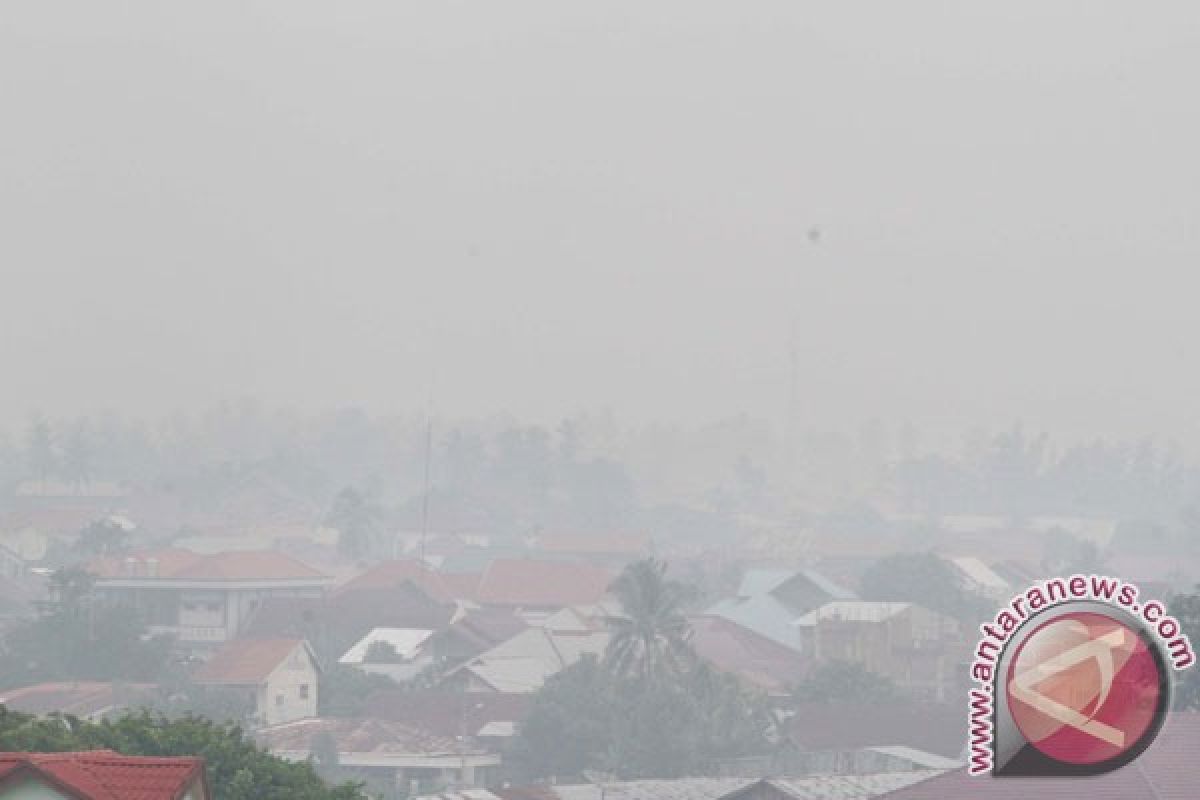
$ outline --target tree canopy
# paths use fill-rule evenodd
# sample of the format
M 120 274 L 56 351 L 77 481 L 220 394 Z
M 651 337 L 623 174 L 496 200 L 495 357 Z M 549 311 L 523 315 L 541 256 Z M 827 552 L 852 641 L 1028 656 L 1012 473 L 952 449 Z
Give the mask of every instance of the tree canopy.
M 862 576 L 860 594 L 864 600 L 911 602 L 956 618 L 974 621 L 986 617 L 990 612 L 989 604 L 981 597 L 963 587 L 950 565 L 933 553 L 899 553 L 887 556 L 874 563 Z
M 655 675 L 677 675 L 685 669 L 691 654 L 687 641 L 690 631 L 683 607 L 692 595 L 691 589 L 683 584 L 666 578 L 666 564 L 652 559 L 647 559 L 630 564 L 613 582 L 611 589 L 621 604 L 622 614 L 611 619 L 612 637 L 606 653 L 606 663 L 616 674 L 629 674 L 644 677 Z
M 891 680 L 868 670 L 860 664 L 842 661 L 829 661 L 821 664 L 809 675 L 795 687 L 793 697 L 797 703 L 846 704 L 894 702 L 903 698 L 899 689 Z
M 246 737 L 240 728 L 192 716 L 174 719 L 146 712 L 130 715 L 111 722 L 92 723 L 68 716 L 40 718 L 13 712 L 0 707 L 0 749 L 7 751 L 59 752 L 102 749 L 110 749 L 128 755 L 157 756 L 198 756 L 205 759 L 210 786 L 214 797 L 223 800 L 365 800 L 365 796 L 356 785 L 325 786 L 310 764 L 288 762 L 263 750 Z
M 699 660 L 688 643 L 689 629 L 681 607 L 687 598 L 684 588 L 665 578 L 665 567 L 657 561 L 642 561 L 628 567 L 612 586 L 626 613 L 613 621 L 615 632 L 604 658 L 588 656 L 549 679 L 536 695 L 511 752 L 516 770 L 524 779 L 575 778 L 592 769 L 624 779 L 663 778 L 716 773 L 722 760 L 766 752 L 771 721 L 763 698 Z
M 95 603 L 92 594 L 92 578 L 79 569 L 62 569 L 53 574 L 50 583 L 55 599 L 37 617 L 14 628 L 0 642 L 0 687 L 11 688 L 29 683 L 59 680 L 118 680 L 130 682 L 154 682 L 160 680 L 169 668 L 170 639 L 166 637 L 146 637 L 143 622 L 126 610 Z

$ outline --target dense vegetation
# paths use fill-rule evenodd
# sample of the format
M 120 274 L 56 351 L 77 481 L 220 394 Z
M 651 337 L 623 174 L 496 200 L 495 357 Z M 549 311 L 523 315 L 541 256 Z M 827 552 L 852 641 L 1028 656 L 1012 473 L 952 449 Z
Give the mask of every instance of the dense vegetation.
M 331 788 L 325 785 L 310 764 L 289 762 L 267 753 L 247 738 L 239 728 L 192 716 L 174 719 L 143 712 L 111 722 L 94 723 L 67 716 L 40 718 L 8 711 L 0 707 L 0 750 L 54 752 L 109 749 L 128 755 L 163 756 L 199 756 L 205 758 L 212 795 L 220 800 L 362 800 L 366 797 L 356 785 L 346 784 Z
M 525 778 L 574 778 L 592 770 L 626 779 L 711 774 L 722 760 L 764 753 L 771 724 L 764 699 L 745 689 L 731 676 L 718 673 L 700 661 L 687 645 L 687 631 L 681 605 L 691 592 L 666 576 L 662 563 L 643 561 L 629 566 L 612 586 L 627 614 L 614 622 L 615 631 L 605 658 L 586 657 L 548 680 L 537 694 L 512 750 L 516 770 Z

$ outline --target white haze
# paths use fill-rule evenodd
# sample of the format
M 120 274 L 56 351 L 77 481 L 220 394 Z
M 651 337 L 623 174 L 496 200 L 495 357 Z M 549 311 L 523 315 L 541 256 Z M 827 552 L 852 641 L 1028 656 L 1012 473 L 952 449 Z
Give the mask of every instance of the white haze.
M 790 398 L 789 342 L 796 341 L 797 421 L 807 427 L 853 426 L 868 418 L 945 429 L 1015 422 L 1074 435 L 1163 433 L 1197 444 L 1197 268 L 1200 263 L 1200 111 L 1192 98 L 1200 68 L 1200 11 L 1194 4 L 877 2 L 429 2 L 57 3 L 5 2 L 0 17 L 0 427 L 21 426 L 29 413 L 72 414 L 107 407 L 148 415 L 245 396 L 303 409 L 360 404 L 373 410 L 424 408 L 431 385 L 439 414 L 485 414 L 502 409 L 538 421 L 605 407 L 628 419 L 694 422 L 741 412 L 781 423 Z

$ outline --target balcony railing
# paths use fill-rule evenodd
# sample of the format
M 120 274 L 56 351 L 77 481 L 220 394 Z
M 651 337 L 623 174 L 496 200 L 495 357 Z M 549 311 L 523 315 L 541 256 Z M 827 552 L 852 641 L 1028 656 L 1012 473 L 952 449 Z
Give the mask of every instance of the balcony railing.
M 152 625 L 148 630 L 153 634 L 166 634 L 174 636 L 181 642 L 209 643 L 226 641 L 227 637 L 225 628 L 220 626 L 186 626 Z

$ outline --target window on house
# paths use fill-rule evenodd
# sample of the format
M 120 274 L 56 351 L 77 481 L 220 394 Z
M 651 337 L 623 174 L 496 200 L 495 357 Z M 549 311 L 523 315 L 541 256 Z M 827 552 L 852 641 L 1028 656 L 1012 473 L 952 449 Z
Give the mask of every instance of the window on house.
M 285 702 L 285 698 L 284 694 L 280 693 L 276 695 L 275 702 L 276 706 L 279 707 L 283 706 Z
M 309 684 L 301 684 L 299 688 L 299 695 L 301 699 L 309 699 Z

